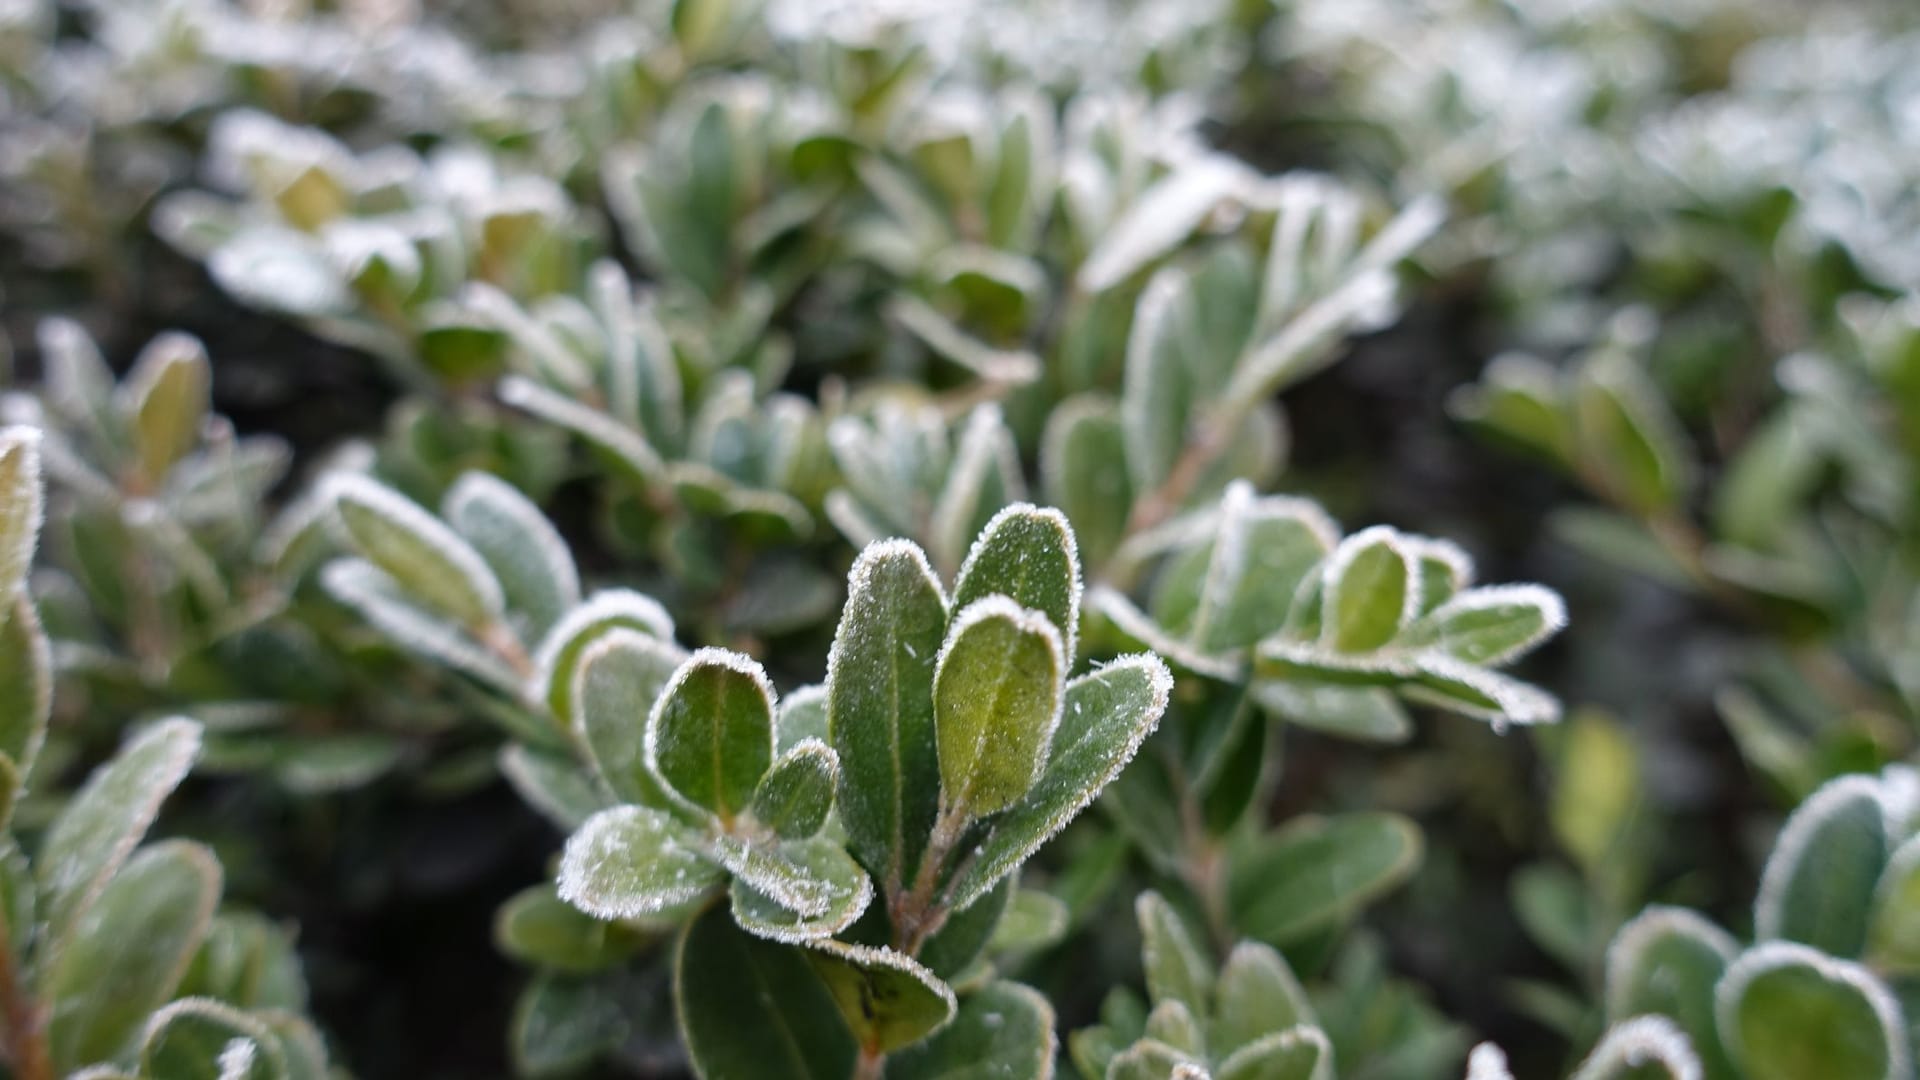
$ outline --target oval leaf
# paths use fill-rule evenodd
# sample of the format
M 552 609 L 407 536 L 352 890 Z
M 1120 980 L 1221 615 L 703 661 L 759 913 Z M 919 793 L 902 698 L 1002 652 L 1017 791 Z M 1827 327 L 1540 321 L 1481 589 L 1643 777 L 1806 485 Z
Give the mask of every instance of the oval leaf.
M 838 801 L 852 850 L 891 894 L 913 878 L 937 813 L 940 772 L 936 748 L 933 702 L 934 669 L 946 631 L 947 605 L 942 589 L 920 549 L 907 541 L 882 541 L 864 549 L 848 575 L 848 597 L 829 655 L 825 693 L 831 746 L 839 756 L 842 772 Z
M 955 619 L 936 664 L 935 711 L 942 801 L 977 819 L 1004 810 L 1028 792 L 1041 775 L 1061 710 L 1065 663 L 1060 633 L 1043 614 L 1024 608 L 1003 596 L 989 596 L 965 608 Z
M 695 811 L 712 813 L 728 824 L 749 807 L 755 789 L 773 761 L 775 693 L 760 665 L 742 654 L 705 647 L 695 652 L 673 675 L 661 693 L 648 720 L 645 747 L 648 766 L 665 783 L 668 793 Z
M 589 914 L 601 919 L 625 919 L 659 912 L 694 899 L 723 879 L 722 869 L 699 851 L 674 820 L 658 811 L 642 806 L 620 806 L 597 813 L 567 840 L 559 869 L 558 894 L 562 899 Z
M 501 584 L 480 554 L 454 531 L 401 494 L 365 476 L 346 472 L 329 475 L 326 487 L 348 546 L 397 581 L 408 593 L 441 614 L 469 628 L 487 627 L 500 617 L 505 607 Z
M 1172 674 L 1156 656 L 1144 654 L 1121 658 L 1067 685 L 1060 721 L 1044 773 L 1027 795 L 993 822 L 991 830 L 949 886 L 950 906 L 964 909 L 1019 866 L 1090 803 L 1118 775 L 1158 724 L 1172 690 Z

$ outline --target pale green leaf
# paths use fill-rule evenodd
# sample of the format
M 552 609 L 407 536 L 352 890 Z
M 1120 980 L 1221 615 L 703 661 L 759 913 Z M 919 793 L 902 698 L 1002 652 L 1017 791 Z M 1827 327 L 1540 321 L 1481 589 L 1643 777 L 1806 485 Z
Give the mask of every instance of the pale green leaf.
M 1499 667 L 1521 657 L 1558 632 L 1566 623 L 1565 607 L 1558 594 L 1534 584 L 1475 588 L 1444 602 L 1409 628 L 1405 637 L 1406 644 L 1431 646 L 1469 663 Z
M 1028 792 L 1040 777 L 1061 711 L 1065 666 L 1060 633 L 1046 617 L 997 594 L 977 601 L 957 614 L 937 660 L 935 682 L 935 714 L 942 801 L 978 819 L 1006 809 Z
M 150 487 L 158 485 L 175 463 L 187 455 L 199 441 L 201 425 L 209 409 L 212 370 L 200 341 L 182 333 L 167 333 L 155 338 L 140 354 L 118 390 L 116 404 L 129 425 L 142 478 Z
M 24 589 L 43 517 L 43 490 L 40 459 L 40 432 L 34 428 L 11 426 L 0 430 L 0 611 L 12 612 L 16 598 Z
M 566 841 L 557 881 L 559 897 L 583 911 L 601 919 L 625 919 L 659 912 L 694 899 L 723 880 L 722 868 L 698 849 L 697 840 L 666 814 L 643 806 L 627 805 L 605 810 L 593 816 Z
M 1214 1007 L 1208 1043 L 1216 1056 L 1230 1055 L 1272 1033 L 1283 1032 L 1298 1025 L 1315 1023 L 1315 1017 L 1305 992 L 1285 960 L 1274 948 L 1258 942 L 1244 941 L 1235 946 L 1219 973 L 1214 992 Z
M 1731 966 L 1716 989 L 1716 1017 L 1728 1054 L 1747 1080 L 1877 1080 L 1908 1075 L 1911 1061 L 1905 1021 L 1895 996 L 1867 969 L 1798 944 L 1774 942 L 1752 948 Z
M 90 1063 L 115 1060 L 128 1050 L 151 1012 L 167 1001 L 184 975 L 205 934 L 221 889 L 221 867 L 207 848 L 184 842 L 166 841 L 143 850 L 126 863 L 50 957 L 42 979 L 46 999 L 59 1003 L 49 1020 L 48 1043 L 53 1062 L 63 1072 Z
M 1015 869 L 1086 807 L 1131 759 L 1157 725 L 1169 699 L 1173 678 L 1163 663 L 1149 654 L 1120 658 L 1068 684 L 1046 767 L 1037 784 L 1016 804 L 998 817 L 974 854 L 948 887 L 952 905 L 960 909 L 972 903 Z
M 643 594 L 623 589 L 600 590 L 564 615 L 545 635 L 534 657 L 533 690 L 546 705 L 554 718 L 564 721 L 572 715 L 572 694 L 575 672 L 585 648 L 611 629 L 621 627 L 641 632 L 671 646 L 675 631 L 671 617 L 657 601 Z
M 504 612 L 502 586 L 478 551 L 442 522 L 397 492 L 364 475 L 336 472 L 325 481 L 347 544 L 421 602 L 463 626 L 476 629 L 492 625 Z
M 580 601 L 580 580 L 570 552 L 554 526 L 528 498 L 510 484 L 490 474 L 471 470 L 460 477 L 447 493 L 442 504 L 442 517 L 482 556 L 501 586 L 507 608 L 525 620 L 524 634 L 536 641 Z
M 586 745 L 596 770 L 611 792 L 621 800 L 667 810 L 672 805 L 659 780 L 646 763 L 647 722 L 663 691 L 688 657 L 678 646 L 645 633 L 618 625 L 607 628 L 579 653 L 573 666 L 573 687 L 566 697 L 573 711 L 568 723 Z
M 495 915 L 493 940 L 503 953 L 525 964 L 570 973 L 586 973 L 601 970 L 621 963 L 635 952 L 641 942 L 618 924 L 592 917 L 559 898 L 554 885 L 544 884 L 525 889 L 508 900 Z
M 1355 653 L 1376 650 L 1391 642 L 1419 611 L 1421 578 L 1417 566 L 1392 529 L 1375 526 L 1345 539 L 1325 563 L 1323 645 L 1340 652 Z
M 750 810 L 757 822 L 770 828 L 783 839 L 803 839 L 819 832 L 830 814 L 839 780 L 838 756 L 822 742 L 810 739 L 799 744 L 776 759 L 755 790 Z
M 171 718 L 137 732 L 110 761 L 98 767 L 50 825 L 35 861 L 42 913 L 51 925 L 50 943 L 56 948 L 76 926 L 146 833 L 163 801 L 187 775 L 201 747 L 201 725 L 183 718 Z
M 1135 911 L 1142 938 L 1142 960 L 1150 999 L 1157 1005 L 1170 1001 L 1182 1002 L 1194 1015 L 1206 1015 L 1211 1008 L 1215 975 L 1213 964 L 1177 913 L 1157 892 L 1147 891 L 1136 897 Z

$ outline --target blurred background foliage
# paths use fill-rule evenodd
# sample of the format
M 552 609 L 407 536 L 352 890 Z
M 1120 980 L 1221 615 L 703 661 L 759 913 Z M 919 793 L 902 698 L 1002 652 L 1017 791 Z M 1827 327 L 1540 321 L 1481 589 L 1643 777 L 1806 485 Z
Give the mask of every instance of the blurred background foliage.
M 1515 735 L 1448 717 L 1411 725 L 1387 748 L 1288 723 L 1265 817 L 1366 810 L 1407 814 L 1426 835 L 1420 867 L 1343 941 L 1295 945 L 1292 962 L 1331 975 L 1315 1003 L 1347 1076 L 1455 1076 L 1473 1038 L 1500 1041 L 1519 1075 L 1548 1075 L 1585 1055 L 1607 1021 L 1606 945 L 1649 902 L 1697 908 L 1746 941 L 1761 867 L 1784 815 L 1827 780 L 1911 761 L 1920 727 L 1920 14 L 1901 1 L 1037 0 L 959 4 L 817 0 L 337 0 L 0 1 L 0 315 L 16 386 L 5 419 L 46 429 L 52 505 L 33 588 L 61 676 L 39 776 L 84 777 L 135 720 L 184 711 L 205 725 L 201 765 L 160 822 L 217 850 L 230 894 L 297 927 L 316 1017 L 363 1076 L 502 1076 L 523 972 L 489 946 L 498 905 L 546 874 L 559 837 L 498 776 L 499 733 L 523 721 L 472 678 L 414 658 L 323 589 L 325 471 L 365 472 L 432 508 L 468 469 L 498 473 L 547 511 L 586 577 L 657 596 L 689 641 L 752 652 L 784 689 L 820 680 L 851 554 L 871 538 L 910 536 L 949 578 L 991 512 L 1021 497 L 1065 507 L 1094 581 L 1146 573 L 1128 537 L 1225 496 L 1230 478 L 1319 501 L 1339 521 L 1452 539 L 1491 581 L 1541 580 L 1565 596 L 1572 625 L 1525 667 L 1568 706 L 1564 723 Z M 1075 932 L 1009 968 L 1050 995 L 1066 1032 L 1096 1019 L 1099 986 L 1135 979 L 1130 906 L 1057 872 Z M 657 971 L 633 970 L 624 1071 L 678 1068 Z M 1097 865 L 1116 831 L 1088 828 L 1049 870 Z M 185 402 L 186 421 L 157 432 L 137 420 L 154 394 Z M 1142 445 L 1141 399 L 1175 418 L 1167 449 Z M 1105 456 L 1121 473 L 1049 474 L 1049 463 Z

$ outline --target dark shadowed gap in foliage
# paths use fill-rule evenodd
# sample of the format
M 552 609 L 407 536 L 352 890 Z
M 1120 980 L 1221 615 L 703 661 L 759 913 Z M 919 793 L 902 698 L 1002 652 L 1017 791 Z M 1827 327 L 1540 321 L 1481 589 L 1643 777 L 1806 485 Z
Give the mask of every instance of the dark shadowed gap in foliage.
M 39 314 L 57 312 L 77 321 L 93 335 L 108 362 L 122 374 L 152 337 L 169 330 L 188 332 L 203 342 L 213 363 L 213 408 L 229 417 L 240 434 L 271 433 L 289 441 L 296 455 L 296 473 L 317 455 L 351 437 L 376 435 L 398 391 L 372 356 L 322 341 L 277 315 L 238 305 L 210 280 L 202 267 L 148 236 L 134 243 L 122 267 L 124 286 L 113 302 L 75 308 L 57 302 L 22 303 L 19 296 L 46 276 L 0 261 L 8 312 L 33 313 L 8 316 L 3 326 L 15 349 L 16 381 L 37 380 L 40 364 L 34 333 Z M 71 297 L 85 294 L 70 290 L 60 295 Z
M 338 1043 L 343 1058 L 364 1080 L 493 1077 L 512 1075 L 506 1039 L 516 995 L 529 974 L 503 957 L 491 942 L 494 912 L 509 896 L 544 878 L 546 852 L 558 841 L 510 790 L 499 784 L 447 802 L 396 792 L 340 799 L 328 844 L 282 857 L 310 860 L 291 869 L 304 875 L 274 909 L 298 916 L 317 1018 Z

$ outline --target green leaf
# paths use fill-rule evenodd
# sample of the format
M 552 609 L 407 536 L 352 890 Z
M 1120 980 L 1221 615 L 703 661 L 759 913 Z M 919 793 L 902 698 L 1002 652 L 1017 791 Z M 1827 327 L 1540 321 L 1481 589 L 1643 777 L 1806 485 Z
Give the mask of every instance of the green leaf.
M 43 490 L 40 459 L 41 434 L 37 429 L 20 426 L 0 428 L 0 611 L 14 611 L 16 599 L 24 589 L 43 516 Z
M 1160 1042 L 1201 1059 L 1207 1057 L 1204 1038 L 1199 1021 L 1184 1002 L 1170 999 L 1159 1002 L 1148 1015 L 1145 1028 L 1146 1038 Z
M 140 851 L 108 882 L 89 912 L 49 956 L 44 978 L 45 1000 L 59 1003 L 49 1019 L 48 1043 L 53 1063 L 64 1073 L 82 1065 L 118 1059 L 130 1046 L 149 1014 L 168 1000 L 184 975 L 207 930 L 221 887 L 220 865 L 204 846 L 169 840 Z
M 1170 1001 L 1182 1002 L 1194 1015 L 1205 1015 L 1210 1011 L 1215 975 L 1212 963 L 1190 934 L 1180 917 L 1156 891 L 1145 891 L 1136 898 L 1135 911 L 1142 938 L 1142 960 L 1150 999 L 1157 1005 Z
M 1115 406 L 1103 397 L 1082 394 L 1059 403 L 1050 413 L 1040 452 L 1041 490 L 1048 503 L 1060 507 L 1073 525 L 1088 564 L 1102 567 L 1124 539 L 1133 502 L 1132 482 L 1127 467 L 1126 437 Z
M 758 938 L 739 929 L 726 911 L 715 908 L 695 919 L 682 938 L 674 960 L 675 999 L 682 1036 L 698 1075 L 729 1080 L 846 1080 L 853 1070 L 856 1046 L 835 1000 L 816 971 L 809 952 Z M 741 1032 L 756 1032 L 755 1039 L 741 1038 Z
M 524 801 L 563 831 L 571 833 L 597 812 L 608 807 L 612 801 L 585 771 L 572 760 L 515 743 L 502 748 L 498 761 L 500 772 Z
M 1707 1077 L 1717 1079 L 1735 1076 L 1721 1046 L 1715 1018 L 1715 987 L 1738 950 L 1731 936 L 1699 915 L 1684 909 L 1655 906 L 1647 909 L 1620 929 L 1608 950 L 1606 960 L 1606 1009 L 1609 1020 L 1617 1023 L 1638 1015 L 1657 1014 L 1672 1019 L 1686 1036 L 1702 1062 Z
M 1143 1039 L 1119 1053 L 1111 1060 L 1106 1073 L 1106 1080 L 1206 1080 L 1207 1074 L 1203 1067 L 1190 1056 L 1162 1042 Z
M 623 626 L 612 626 L 581 651 L 574 666 L 573 687 L 566 697 L 574 711 L 569 723 L 586 745 L 598 774 L 618 799 L 659 809 L 673 809 L 657 775 L 646 764 L 646 737 L 649 717 L 663 691 L 688 657 L 672 643 Z
M 494 924 L 494 940 L 503 953 L 529 965 L 572 973 L 591 973 L 620 963 L 637 951 L 640 941 L 615 923 L 588 916 L 559 897 L 553 884 L 544 884 L 525 889 L 508 900 L 497 912 Z
M 1603 494 L 1640 515 L 1653 514 L 1673 505 L 1685 492 L 1691 479 L 1691 464 L 1679 426 L 1659 392 L 1630 358 L 1616 350 L 1608 349 L 1595 353 L 1582 369 L 1573 395 L 1577 446 L 1587 466 L 1602 479 Z
M 1074 657 L 1082 588 L 1080 563 L 1074 531 L 1060 511 L 1021 503 L 1003 508 L 978 536 L 962 565 L 955 586 L 952 604 L 961 610 L 995 593 L 1007 597 L 1019 606 L 1043 613 L 1063 637 L 1062 654 L 1070 666 Z
M 1790 407 L 1777 411 L 1747 436 L 1714 485 L 1712 507 L 1715 536 L 1745 547 L 1763 551 L 1777 547 L 1783 532 L 1820 479 L 1825 458 L 1812 431 L 1817 429 L 1803 411 Z
M 442 503 L 442 517 L 479 553 L 500 583 L 507 608 L 526 619 L 525 633 L 534 641 L 546 633 L 564 614 L 579 604 L 581 588 L 578 573 L 567 545 L 539 508 L 510 484 L 490 474 L 472 471 L 463 474 L 448 491 Z
M 601 1055 L 614 1051 L 628 1036 L 630 1025 L 624 1004 L 604 981 L 543 974 L 530 983 L 517 1001 L 511 1023 L 509 1039 L 517 1074 L 530 1077 L 563 1076 L 580 1070 Z
M 964 997 L 952 1021 L 926 1042 L 898 1053 L 887 1062 L 888 1080 L 991 1080 L 996 1077 L 1044 1077 L 1050 1074 L 1056 1049 L 1054 1012 L 1045 997 L 1024 985 L 998 980 Z
M 141 353 L 119 388 L 116 405 L 128 422 L 141 475 L 150 488 L 159 484 L 173 465 L 188 454 L 199 441 L 201 425 L 208 411 L 211 380 L 210 366 L 204 349 L 196 339 L 182 333 L 167 333 L 155 338 Z
M 1015 887 L 1016 878 L 1009 877 L 978 902 L 948 918 L 925 942 L 915 957 L 942 979 L 955 980 L 978 959 L 996 933 Z
M 294 927 L 252 912 L 231 910 L 220 913 L 211 921 L 206 938 L 176 993 L 180 996 L 211 997 L 248 1010 L 303 1010 L 308 1004 L 308 990 L 296 948 Z
M 1563 467 L 1571 467 L 1573 454 L 1573 428 L 1556 369 L 1538 356 L 1512 351 L 1495 357 L 1488 365 L 1478 383 L 1459 388 L 1449 401 L 1450 412 L 1463 421 L 1481 426 L 1524 449 L 1543 456 Z
M 254 1018 L 266 1026 L 277 1038 L 288 1067 L 287 1080 L 329 1080 L 332 1075 L 324 1042 L 312 1023 L 297 1015 L 277 1010 L 266 1010 L 253 1013 Z
M 1214 991 L 1214 1009 L 1207 1042 L 1216 1057 L 1227 1056 L 1271 1033 L 1284 1032 L 1298 1025 L 1315 1024 L 1315 1016 L 1303 989 L 1285 960 L 1275 949 L 1258 942 L 1244 941 L 1235 946 L 1221 970 Z
M 1412 735 L 1412 722 L 1406 711 L 1388 691 L 1364 687 L 1338 686 L 1270 679 L 1256 679 L 1250 690 L 1253 699 L 1266 711 L 1290 723 L 1347 738 L 1386 743 L 1403 742 Z
M 1205 552 L 1204 571 L 1196 591 L 1197 605 L 1183 632 L 1199 649 L 1210 653 L 1245 647 L 1281 628 L 1305 578 L 1336 548 L 1338 529 L 1319 506 L 1305 499 L 1254 496 L 1251 484 L 1235 480 L 1222 496 L 1214 539 L 1200 550 Z
M 1065 902 L 1051 894 L 1037 889 L 1018 888 L 1013 890 L 1003 915 L 997 922 L 988 948 L 995 953 L 1020 953 L 1050 947 L 1064 938 L 1070 926 L 1072 913 Z
M 1341 920 L 1410 876 L 1421 858 L 1421 834 L 1412 822 L 1396 814 L 1356 813 L 1320 819 L 1305 819 L 1273 835 L 1231 866 L 1228 892 L 1235 923 L 1247 936 L 1277 945 L 1289 944 Z
M 1867 937 L 1866 959 L 1878 970 L 1905 975 L 1920 971 L 1920 837 L 1909 837 L 1891 856 L 1875 890 L 1874 909 Z
M 850 944 L 829 939 L 812 942 L 805 955 L 838 1007 L 859 1046 L 868 1054 L 887 1054 L 918 1042 L 947 1023 L 955 1013 L 956 1001 L 951 988 L 918 962 L 895 950 Z
M 997 404 L 987 403 L 975 407 L 962 426 L 943 485 L 928 516 L 925 534 L 938 565 L 949 571 L 958 565 L 966 549 L 1001 508 L 1025 498 L 1018 448 Z
M 1656 1076 L 1664 1080 L 1693 1080 L 1701 1075 L 1701 1065 L 1685 1034 L 1663 1016 L 1643 1016 L 1617 1024 L 1608 1030 L 1588 1057 L 1574 1074 L 1572 1080 L 1652 1080 Z
M 154 1080 L 285 1080 L 288 1066 L 278 1038 L 264 1024 L 225 1003 L 205 998 L 189 998 L 172 1002 L 154 1014 L 147 1025 L 140 1056 L 143 1075 Z
M 1120 658 L 1066 686 L 1059 728 L 1055 731 L 1050 756 L 1039 781 L 1021 800 L 997 818 L 971 860 L 954 878 L 948 889 L 951 906 L 964 909 L 1020 865 L 1091 802 L 1124 767 L 1158 723 L 1171 693 L 1172 677 L 1163 662 L 1148 654 Z
M 935 714 L 943 804 L 960 808 L 975 819 L 999 812 L 1014 804 L 1032 788 L 1045 766 L 1049 745 L 1060 718 L 1066 664 L 1059 630 L 1041 613 L 1023 608 L 1006 597 L 994 595 L 975 602 L 956 615 L 935 667 Z
M 762 778 L 753 795 L 751 811 L 757 821 L 771 828 L 783 839 L 800 839 L 812 836 L 824 826 L 831 811 L 839 777 L 838 758 L 828 746 L 817 740 L 807 740 L 781 755 Z
M 823 836 L 793 841 L 751 842 L 725 835 L 715 838 L 714 854 L 736 878 L 734 897 L 747 900 L 744 908 L 735 912 L 742 926 L 760 935 L 788 941 L 806 940 L 841 931 L 856 919 L 872 899 L 872 884 L 862 869 L 835 841 Z
M 471 633 L 442 616 L 419 605 L 391 576 L 368 561 L 355 558 L 341 558 L 328 563 L 321 571 L 321 585 L 338 601 L 354 609 L 372 627 L 403 649 L 430 659 L 506 693 L 518 692 L 521 680 L 503 660 L 486 650 Z
M 1877 779 L 1852 774 L 1830 782 L 1806 799 L 1788 819 L 1763 870 L 1754 913 L 1756 939 L 1798 941 L 1837 956 L 1855 956 L 1864 948 L 1878 883 L 1890 856 L 1885 807 Z
M 1575 716 L 1563 731 L 1555 762 L 1557 778 L 1549 815 L 1556 836 L 1586 872 L 1599 877 L 1615 864 L 1623 841 L 1627 838 L 1642 795 L 1640 759 L 1627 728 L 1603 714 L 1585 710 Z
M 1322 644 L 1339 652 L 1356 653 L 1376 650 L 1391 642 L 1419 611 L 1421 579 L 1416 561 L 1408 554 L 1397 533 L 1383 526 L 1375 526 L 1345 539 L 1325 563 L 1324 623 L 1321 636 Z
M 697 848 L 697 841 L 664 812 L 629 804 L 598 812 L 566 841 L 557 881 L 560 898 L 589 914 L 601 919 L 625 919 L 659 912 L 694 899 L 723 880 L 722 869 Z
M 1317 1028 L 1303 1025 L 1276 1032 L 1246 1045 L 1228 1055 L 1215 1072 L 1219 1080 L 1311 1080 L 1325 1069 L 1332 1056 L 1332 1048 L 1325 1034 Z
M 1500 667 L 1519 658 L 1558 632 L 1567 623 L 1564 603 L 1555 592 L 1533 584 L 1476 588 L 1451 598 L 1415 623 L 1406 634 L 1406 643 L 1432 646 L 1468 663 Z
M 1398 687 L 1399 692 L 1408 699 L 1488 721 L 1501 731 L 1508 724 L 1531 725 L 1557 722 L 1562 714 L 1559 701 L 1533 685 L 1440 654 L 1426 653 L 1415 656 L 1413 680 Z
M 50 647 L 36 610 L 26 595 L 17 596 L 7 617 L 0 624 L 0 751 L 18 770 L 18 779 L 24 783 L 46 738 L 51 712 L 53 674 Z
M 454 531 L 402 495 L 366 476 L 337 472 L 327 477 L 326 488 L 349 546 L 400 584 L 406 592 L 441 614 L 470 629 L 490 626 L 502 616 L 505 601 L 501 585 L 480 554 Z
M 1814 1076 L 1834 1080 L 1866 1080 L 1909 1075 L 1910 1058 L 1904 1018 L 1891 992 L 1867 969 L 1795 943 L 1769 943 L 1752 948 L 1730 967 L 1715 991 L 1718 1027 L 1730 1056 L 1747 1080 L 1797 1080 Z
M 522 376 L 511 375 L 501 380 L 497 391 L 501 401 L 578 436 L 594 450 L 608 472 L 620 478 L 636 491 L 647 492 L 665 483 L 666 465 L 659 453 L 640 431 L 621 423 L 602 411 L 580 403 Z
M 1146 190 L 1119 218 L 1111 223 L 1079 269 L 1078 286 L 1087 293 L 1097 293 L 1116 286 L 1186 241 L 1221 202 L 1241 193 L 1247 177 L 1243 167 L 1220 156 L 1199 156 L 1190 160 Z
M 1137 498 L 1148 498 L 1165 485 L 1187 447 L 1189 422 L 1195 409 L 1188 366 L 1191 359 L 1185 347 L 1183 321 L 1189 284 L 1183 272 L 1168 267 L 1155 274 L 1138 299 L 1126 344 L 1123 393 L 1118 407 L 1130 485 Z
M 886 541 L 869 546 L 855 562 L 848 578 L 848 597 L 829 655 L 826 690 L 831 745 L 839 756 L 842 772 L 838 803 L 853 851 L 891 894 L 912 879 L 936 817 L 941 773 L 936 750 L 933 698 L 934 671 L 946 630 L 947 604 L 940 585 L 919 548 L 906 541 Z
M 823 685 L 811 685 L 797 688 L 782 697 L 775 719 L 777 753 L 783 754 L 809 739 L 830 743 L 826 691 Z
M 50 922 L 50 942 L 55 949 L 75 928 L 146 833 L 162 803 L 186 775 L 200 751 L 201 725 L 181 717 L 161 721 L 134 734 L 113 759 L 98 767 L 50 826 L 35 861 L 42 916 Z
M 714 648 L 698 649 L 673 675 L 654 706 L 646 728 L 646 760 L 673 796 L 695 811 L 711 813 L 729 824 L 750 806 L 756 786 L 773 762 L 775 694 L 760 664 L 741 654 Z
M 573 715 L 571 698 L 577 665 L 586 648 L 610 630 L 621 627 L 641 632 L 671 646 L 675 629 L 669 614 L 652 598 L 628 589 L 601 590 L 566 614 L 548 631 L 535 655 L 533 685 L 553 716 L 563 721 Z

